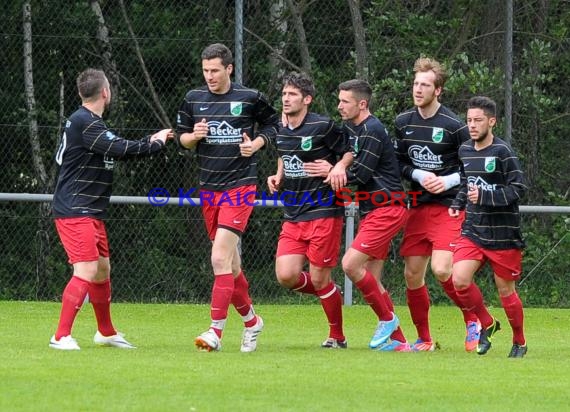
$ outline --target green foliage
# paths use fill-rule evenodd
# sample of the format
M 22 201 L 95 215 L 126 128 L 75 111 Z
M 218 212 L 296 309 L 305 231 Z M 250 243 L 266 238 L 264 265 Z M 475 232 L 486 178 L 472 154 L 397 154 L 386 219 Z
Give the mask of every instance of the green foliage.
M 496 1 L 488 8 L 473 0 L 446 2 L 373 0 L 360 3 L 368 57 L 369 80 L 375 92 L 373 111 L 393 133 L 394 116 L 411 106 L 412 65 L 419 56 L 432 56 L 446 64 L 449 74 L 442 101 L 463 117 L 466 100 L 474 94 L 489 95 L 504 107 L 504 2 Z M 530 185 L 525 203 L 570 205 L 570 138 L 568 79 L 570 75 L 570 11 L 565 0 L 542 2 L 527 0 L 514 3 L 513 92 L 513 145 L 519 155 Z M 211 284 L 209 245 L 198 208 L 127 206 L 113 206 L 109 223 L 116 299 L 140 301 L 207 301 Z M 168 120 L 173 124 L 185 91 L 203 84 L 199 53 L 207 44 L 220 41 L 234 48 L 234 2 L 192 2 L 172 0 L 147 1 L 131 0 L 124 2 L 146 68 Z M 53 157 L 59 137 L 60 109 L 68 116 L 80 102 L 74 86 L 76 74 L 88 66 L 104 67 L 103 46 L 97 35 L 98 22 L 88 2 L 32 1 L 34 85 L 42 157 L 49 173 L 55 172 Z M 58 299 L 71 271 L 50 221 L 42 217 L 36 204 L 0 204 L 3 264 L 0 270 L 0 297 L 12 299 Z M 35 193 L 53 191 L 40 185 L 31 155 L 22 58 L 22 2 L 8 2 L 0 11 L 2 19 L 0 64 L 4 69 L 0 91 L 4 153 L 0 192 Z M 307 38 L 311 69 L 318 91 L 312 110 L 337 117 L 337 85 L 355 76 L 356 56 L 348 2 L 344 0 L 295 1 Z M 280 75 L 302 64 L 299 41 L 290 4 L 256 0 L 244 2 L 244 84 L 261 90 L 280 106 Z M 110 125 L 126 138 L 139 138 L 160 128 L 156 106 L 118 1 L 100 0 L 120 84 L 118 102 L 105 116 Z M 165 187 L 174 197 L 178 190 L 198 187 L 198 167 L 195 156 L 170 146 L 164 155 L 148 160 L 117 163 L 114 194 L 144 196 L 153 187 Z M 300 298 L 278 286 L 274 277 L 274 255 L 282 211 L 257 209 L 244 240 L 244 262 L 256 299 L 296 300 Z M 568 306 L 568 245 L 566 237 L 520 288 L 530 304 Z M 523 218 L 526 238 L 525 270 L 531 270 L 566 233 L 559 219 L 542 216 Z M 399 303 L 404 302 L 401 260 L 397 259 L 386 268 L 386 281 Z M 275 149 L 271 147 L 259 154 L 260 189 L 265 188 L 265 178 L 275 171 Z M 486 271 L 480 278 L 487 300 L 497 303 L 491 275 Z M 427 280 L 434 303 L 448 302 L 430 274 Z M 501 120 L 495 131 L 502 136 L 505 126 Z M 343 276 L 337 267 L 334 277 L 341 284 Z

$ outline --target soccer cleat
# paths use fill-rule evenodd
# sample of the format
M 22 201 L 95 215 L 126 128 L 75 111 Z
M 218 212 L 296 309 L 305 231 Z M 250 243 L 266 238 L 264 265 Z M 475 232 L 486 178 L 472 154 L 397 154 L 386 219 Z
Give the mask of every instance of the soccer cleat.
M 102 335 L 98 330 L 93 339 L 94 343 L 100 346 L 109 346 L 124 349 L 135 349 L 136 347 L 127 341 L 124 337 L 123 333 L 119 332 L 115 335 L 107 336 Z
M 467 322 L 466 326 L 465 349 L 468 352 L 476 351 L 480 335 L 481 325 L 478 320 L 475 322 L 471 321 Z
M 379 321 L 378 325 L 372 338 L 369 344 L 370 349 L 375 349 L 387 341 L 392 333 L 398 328 L 399 324 L 399 320 L 395 313 L 392 313 L 393 317 L 391 321 Z
M 477 347 L 477 352 L 480 356 L 486 354 L 491 347 L 491 339 L 494 334 L 501 329 L 500 322 L 497 320 L 495 318 L 493 323 L 489 328 L 481 328 L 479 341 Z
M 49 347 L 60 350 L 81 350 L 76 340 L 70 335 L 61 337 L 59 340 L 56 340 L 55 335 L 50 338 Z
M 510 358 L 522 358 L 526 355 L 527 351 L 527 347 L 525 343 L 525 345 L 515 344 L 517 343 L 513 344 L 512 348 L 508 356 Z
M 391 339 L 378 347 L 377 349 L 378 351 L 397 352 L 412 352 L 412 349 L 408 342 L 402 342 L 397 340 L 393 340 Z
M 254 326 L 245 328 L 243 333 L 240 351 L 245 353 L 252 352 L 256 350 L 257 342 L 257 336 L 262 332 L 264 325 L 262 318 L 257 314 L 257 322 Z
M 423 351 L 428 352 L 433 352 L 438 346 L 439 345 L 435 342 L 431 341 L 422 341 L 424 340 L 418 338 L 414 344 L 412 346 L 412 350 L 415 352 L 419 352 Z
M 211 327 L 210 329 L 204 332 L 197 337 L 194 342 L 196 347 L 200 350 L 209 352 L 214 351 L 221 351 L 221 340 L 214 331 Z
M 345 339 L 341 341 L 333 338 L 328 337 L 321 345 L 322 348 L 343 349 L 347 349 L 347 340 Z

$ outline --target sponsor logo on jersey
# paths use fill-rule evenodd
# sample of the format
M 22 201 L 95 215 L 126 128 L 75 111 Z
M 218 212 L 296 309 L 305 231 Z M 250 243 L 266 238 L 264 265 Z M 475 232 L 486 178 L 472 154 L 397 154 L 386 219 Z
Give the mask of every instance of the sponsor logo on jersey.
M 485 164 L 484 168 L 486 172 L 490 173 L 495 171 L 496 167 L 496 161 L 495 157 L 486 157 L 485 160 Z
M 114 159 L 110 157 L 106 156 L 104 156 L 104 164 L 105 170 L 113 170 L 114 168 Z
M 230 113 L 234 116 L 238 116 L 242 114 L 242 108 L 243 106 L 241 102 L 231 102 L 230 105 Z
M 284 170 L 285 176 L 289 178 L 293 178 L 306 177 L 307 175 L 304 169 L 304 165 L 297 155 L 292 156 L 286 155 L 282 157 L 284 165 Z
M 205 141 L 210 144 L 227 144 L 242 143 L 243 140 L 242 135 L 242 128 L 233 128 L 230 124 L 225 121 L 220 122 L 216 121 L 209 121 L 208 124 L 208 135 Z
M 484 179 L 479 176 L 469 176 L 467 179 L 468 186 L 474 185 L 483 190 L 495 190 L 497 185 L 495 184 L 491 184 L 487 183 Z
M 413 145 L 408 148 L 408 154 L 414 166 L 418 168 L 431 170 L 440 168 L 443 166 L 442 155 L 436 155 L 430 150 L 428 146 Z
M 110 131 L 107 131 L 106 133 L 106 137 L 108 140 L 112 140 L 116 138 L 116 135 Z
M 432 138 L 433 142 L 438 143 L 440 143 L 443 139 L 444 133 L 443 128 L 438 128 L 434 127 L 432 131 Z
M 353 142 L 353 151 L 354 155 L 357 155 L 359 151 L 359 144 L 358 140 L 359 136 L 350 136 L 348 140 Z
M 303 136 L 301 142 L 301 149 L 305 151 L 308 151 L 312 149 L 312 136 Z

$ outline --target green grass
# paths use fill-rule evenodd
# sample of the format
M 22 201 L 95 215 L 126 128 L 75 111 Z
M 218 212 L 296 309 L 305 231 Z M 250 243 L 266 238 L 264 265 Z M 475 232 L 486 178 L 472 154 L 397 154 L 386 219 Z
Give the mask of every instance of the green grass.
M 0 355 L 0 411 L 52 410 L 109 411 L 315 411 L 430 410 L 469 411 L 502 410 L 523 411 L 568 410 L 570 402 L 570 359 L 566 345 L 570 340 L 570 309 L 527 309 L 525 322 L 529 352 L 525 359 L 506 358 L 511 346 L 511 333 L 502 308 L 493 308 L 491 312 L 503 322 L 503 330 L 496 335 L 492 348 L 485 357 L 463 351 L 464 328 L 458 310 L 451 307 L 433 307 L 431 312 L 432 334 L 440 342 L 442 349 L 432 353 L 378 353 L 366 348 L 376 323 L 371 310 L 363 305 L 345 308 L 345 330 L 349 343 L 349 350 L 324 350 L 318 347 L 328 332 L 325 320 L 319 305 L 258 306 L 257 310 L 264 318 L 266 326 L 255 353 L 241 354 L 239 348 L 242 326 L 239 318 L 232 312 L 225 332 L 222 351 L 218 353 L 196 352 L 192 339 L 209 325 L 209 307 L 202 305 L 157 305 L 113 304 L 114 322 L 139 349 L 133 351 L 96 347 L 92 344 L 95 322 L 91 308 L 87 307 L 79 314 L 73 333 L 83 350 L 70 353 L 48 349 L 48 341 L 56 326 L 60 306 L 56 303 L 20 302 L 0 302 L 0 329 L 3 345 Z M 406 307 L 398 307 L 404 330 L 411 341 L 416 337 Z

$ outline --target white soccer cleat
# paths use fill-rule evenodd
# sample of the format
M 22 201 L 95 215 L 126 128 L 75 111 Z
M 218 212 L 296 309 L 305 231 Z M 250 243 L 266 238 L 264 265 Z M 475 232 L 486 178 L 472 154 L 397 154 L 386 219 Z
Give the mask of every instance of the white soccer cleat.
M 122 333 L 118 332 L 114 335 L 108 336 L 103 336 L 98 330 L 93 339 L 94 343 L 101 346 L 108 346 L 120 348 L 125 349 L 135 349 L 136 347 L 127 341 Z
M 50 340 L 49 347 L 60 350 L 81 350 L 76 340 L 70 335 L 62 337 L 57 341 L 54 334 Z
M 261 317 L 257 315 L 257 322 L 254 326 L 244 329 L 240 351 L 245 353 L 252 352 L 256 350 L 257 342 L 257 336 L 262 332 L 264 325 L 263 321 Z
M 196 347 L 200 350 L 209 352 L 214 351 L 220 351 L 222 346 L 221 344 L 221 340 L 218 336 L 213 329 L 210 329 L 196 337 L 194 342 Z

